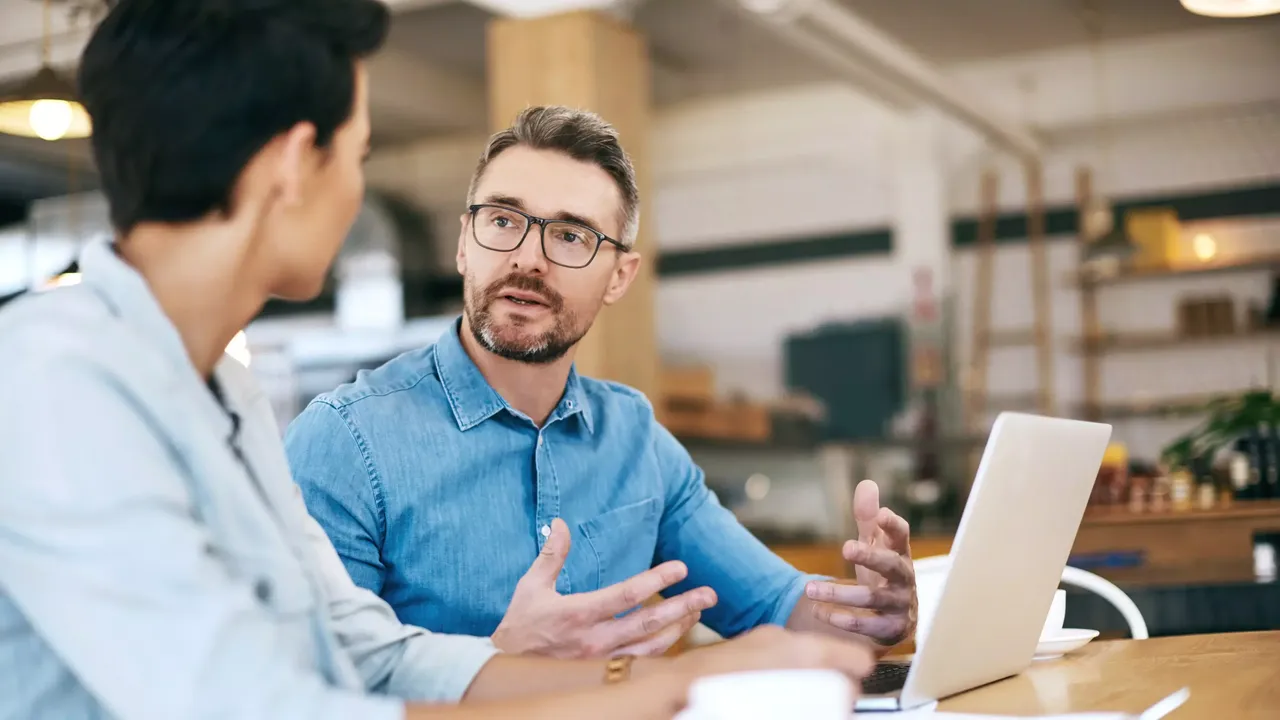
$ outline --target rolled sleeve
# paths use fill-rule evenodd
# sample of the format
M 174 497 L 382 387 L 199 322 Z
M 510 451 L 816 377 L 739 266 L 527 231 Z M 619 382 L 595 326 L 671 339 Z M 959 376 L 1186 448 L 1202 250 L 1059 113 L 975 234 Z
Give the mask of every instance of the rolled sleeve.
M 310 665 L 258 601 L 247 579 L 236 576 L 215 551 L 204 525 L 197 521 L 183 464 L 117 379 L 88 360 L 53 361 L 13 360 L 0 367 L 6 406 L 0 416 L 0 486 L 5 487 L 0 509 L 0 588 L 54 655 L 111 716 L 127 720 L 170 720 L 174 718 L 263 718 L 318 720 L 359 717 L 393 720 L 405 714 L 402 701 L 334 688 Z
M 731 637 L 763 624 L 785 625 L 808 581 L 822 577 L 801 573 L 775 554 L 746 529 L 719 501 L 706 485 L 704 474 L 680 443 L 664 428 L 654 422 L 654 450 L 666 484 L 666 504 L 661 521 L 657 554 L 658 561 L 681 560 L 690 569 L 686 580 L 668 590 L 671 595 L 701 586 L 708 586 L 715 590 L 719 599 L 717 605 L 703 612 L 703 623 L 723 636 Z

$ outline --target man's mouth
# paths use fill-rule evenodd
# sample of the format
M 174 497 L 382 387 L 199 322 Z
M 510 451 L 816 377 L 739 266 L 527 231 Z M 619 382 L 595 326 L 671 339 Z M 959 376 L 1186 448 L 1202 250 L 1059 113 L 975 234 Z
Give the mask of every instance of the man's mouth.
M 531 293 L 517 291 L 515 292 L 506 292 L 501 294 L 500 297 L 513 303 L 524 306 L 533 307 L 541 306 L 545 308 L 549 304 L 539 296 L 535 294 Z

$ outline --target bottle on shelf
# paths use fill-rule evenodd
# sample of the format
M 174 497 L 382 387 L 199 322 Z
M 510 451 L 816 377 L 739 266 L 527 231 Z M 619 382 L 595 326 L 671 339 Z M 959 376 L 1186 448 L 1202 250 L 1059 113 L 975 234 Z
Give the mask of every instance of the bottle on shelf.
M 1194 505 L 1193 497 L 1194 479 L 1190 469 L 1183 467 L 1172 470 L 1169 474 L 1170 492 L 1170 499 L 1173 510 L 1179 512 L 1191 510 Z

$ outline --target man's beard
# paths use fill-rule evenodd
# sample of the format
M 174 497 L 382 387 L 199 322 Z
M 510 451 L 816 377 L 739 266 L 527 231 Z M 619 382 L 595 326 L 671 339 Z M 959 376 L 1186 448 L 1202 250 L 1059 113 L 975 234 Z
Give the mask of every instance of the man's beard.
M 586 328 L 579 328 L 575 314 L 566 310 L 563 298 L 538 277 L 513 273 L 496 281 L 483 289 L 479 289 L 468 277 L 465 308 L 473 337 L 485 350 L 506 359 L 532 364 L 549 364 L 561 358 L 585 336 Z M 538 294 L 546 304 L 553 318 L 552 328 L 535 336 L 520 335 L 514 338 L 511 331 L 518 328 L 518 320 L 501 327 L 492 310 L 493 304 L 502 297 L 503 290 L 521 290 Z

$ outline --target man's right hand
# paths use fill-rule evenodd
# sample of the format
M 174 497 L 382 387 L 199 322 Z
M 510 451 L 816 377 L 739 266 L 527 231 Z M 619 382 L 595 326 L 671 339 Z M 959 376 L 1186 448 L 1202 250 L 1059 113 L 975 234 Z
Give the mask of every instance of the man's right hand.
M 876 666 L 876 657 L 869 643 L 812 633 L 790 631 L 777 626 L 765 625 L 756 628 L 733 639 L 687 652 L 671 661 L 677 672 L 690 679 L 711 675 L 758 670 L 806 669 L 826 669 L 840 672 L 853 681 L 855 688 Z
M 667 562 L 609 587 L 586 593 L 562 595 L 556 590 L 556 579 L 562 569 L 570 547 L 569 529 L 561 519 L 551 522 L 551 532 L 539 556 L 517 585 L 507 612 L 491 639 L 497 648 L 508 653 L 544 655 L 559 658 L 589 658 L 625 654 L 641 656 L 662 654 L 700 620 L 700 612 L 716 604 L 716 595 L 710 588 L 702 587 L 636 610 L 621 618 L 615 616 L 633 609 L 662 590 L 682 581 L 687 575 L 687 567 L 681 562 Z

